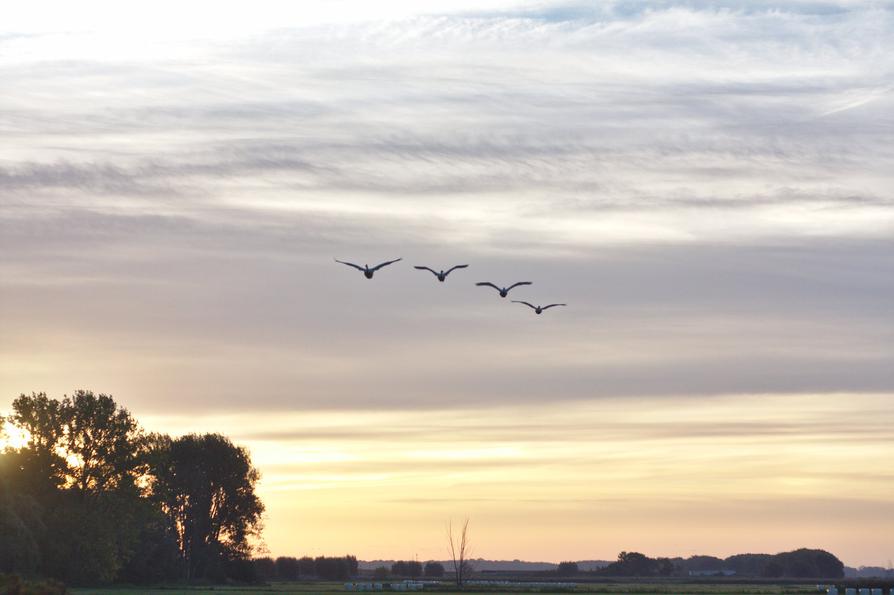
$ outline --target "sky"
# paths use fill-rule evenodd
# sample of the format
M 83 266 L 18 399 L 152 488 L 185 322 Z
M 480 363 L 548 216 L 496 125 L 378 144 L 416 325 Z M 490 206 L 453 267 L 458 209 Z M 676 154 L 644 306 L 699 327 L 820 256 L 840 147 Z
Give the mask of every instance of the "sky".
M 112 394 L 151 431 L 221 431 L 249 449 L 263 476 L 258 489 L 267 507 L 264 547 L 273 555 L 354 554 L 363 559 L 444 559 L 446 522 L 470 517 L 474 557 L 535 560 L 612 559 L 623 549 L 655 555 L 722 555 L 822 546 L 852 565 L 890 565 L 894 547 L 894 2 L 859 1 L 451 2 L 31 2 L 0 8 L 0 413 L 21 393 L 45 391 L 56 398 L 80 388 Z M 473 282 L 522 282 L 510 297 L 539 304 L 568 303 L 539 315 Z M 370 264 L 404 258 L 367 279 L 332 259 Z M 463 263 L 443 284 L 411 264 L 439 269 Z

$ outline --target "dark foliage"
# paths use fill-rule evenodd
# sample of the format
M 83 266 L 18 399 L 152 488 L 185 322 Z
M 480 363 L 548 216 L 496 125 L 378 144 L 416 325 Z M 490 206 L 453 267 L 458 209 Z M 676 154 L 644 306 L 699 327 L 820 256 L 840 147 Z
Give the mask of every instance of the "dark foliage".
M 225 567 L 240 568 L 240 579 L 244 571 L 241 566 L 234 566 L 232 561 L 249 559 L 251 551 L 249 539 L 260 534 L 263 506 L 254 490 L 260 473 L 252 466 L 247 450 L 233 444 L 228 438 L 218 434 L 190 434 L 168 442 L 160 441 L 161 452 L 154 452 L 151 470 L 155 480 L 152 489 L 152 496 L 161 506 L 176 536 L 181 556 L 185 563 L 187 579 L 198 578 L 218 579 L 227 575 Z
M 807 549 L 801 549 L 777 554 L 773 561 L 778 563 L 782 569 L 782 576 L 786 577 L 807 578 L 840 578 L 844 576 L 844 565 L 839 559 L 830 553 L 823 550 Z
M 733 571 L 738 575 L 745 576 L 763 576 L 765 573 L 765 569 L 770 563 L 773 557 L 771 554 L 739 554 L 728 557 L 725 561 L 726 567 Z
M 650 558 L 638 552 L 622 552 L 616 561 L 599 572 L 611 576 L 629 576 L 644 577 L 678 575 L 685 575 L 691 572 L 702 572 L 733 573 L 737 576 L 768 578 L 842 578 L 844 574 L 844 565 L 837 557 L 823 550 L 800 549 L 794 551 L 775 554 L 741 554 L 722 559 L 710 556 L 693 556 L 687 559 Z
M 650 558 L 639 552 L 621 552 L 618 557 L 618 560 L 610 564 L 602 569 L 601 573 L 610 576 L 635 576 L 639 577 L 668 576 L 674 572 L 674 566 L 671 560 L 667 558 Z
M 315 573 L 318 578 L 329 580 L 341 580 L 349 578 L 357 574 L 358 568 L 358 563 L 356 557 L 352 556 L 336 557 L 321 557 L 314 558 L 315 568 Z
M 384 580 L 390 577 L 389 569 L 384 566 L 379 566 L 374 569 L 373 574 L 373 580 Z
M 21 449 L 8 448 L 0 454 L 0 571 L 43 574 L 76 586 L 117 582 L 137 584 L 157 583 L 190 577 L 253 582 L 259 576 L 250 560 L 248 538 L 258 533 L 262 505 L 253 492 L 257 474 L 246 452 L 219 435 L 190 436 L 175 440 L 162 436 L 145 434 L 128 411 L 117 405 L 111 396 L 81 390 L 58 401 L 40 393 L 18 396 L 6 421 L 27 433 L 29 440 Z M 191 502 L 178 510 L 172 503 Z
M 275 561 L 275 576 L 277 580 L 290 581 L 298 580 L 301 576 L 300 563 L 298 559 L 293 557 L 278 557 Z M 308 576 L 313 574 L 313 567 L 311 566 Z
M 64 584 L 55 580 L 25 580 L 21 576 L 14 574 L 0 574 L 0 592 L 9 595 L 63 595 L 68 592 Z
M 276 568 L 275 561 L 269 557 L 263 557 L 259 558 L 255 558 L 253 562 L 256 574 L 261 581 L 269 581 L 276 580 Z
M 423 575 L 423 564 L 417 561 L 396 561 L 391 568 L 391 573 L 396 576 L 403 577 L 417 578 Z
M 36 570 L 40 561 L 40 553 L 39 544 L 45 532 L 41 509 L 32 496 L 16 490 L 12 481 L 14 468 L 17 462 L 12 454 L 0 454 L 0 537 L 0 572 L 31 574 Z
M 556 571 L 559 576 L 571 576 L 577 574 L 579 570 L 577 563 L 572 561 L 565 561 L 559 563 Z
M 684 561 L 686 571 L 715 571 L 719 572 L 728 568 L 728 566 L 724 560 L 713 556 L 708 556 L 703 555 L 699 556 L 692 556 Z
M 425 563 L 424 568 L 424 576 L 430 578 L 440 578 L 444 576 L 445 570 L 444 566 L 440 562 L 430 561 Z

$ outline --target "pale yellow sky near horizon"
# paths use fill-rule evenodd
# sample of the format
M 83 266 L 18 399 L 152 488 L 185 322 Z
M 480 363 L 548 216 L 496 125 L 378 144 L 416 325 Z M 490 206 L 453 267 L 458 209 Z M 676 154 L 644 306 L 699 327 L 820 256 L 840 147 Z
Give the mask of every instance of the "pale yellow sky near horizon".
M 445 557 L 444 527 L 449 519 L 471 518 L 476 558 L 558 561 L 569 559 L 613 559 L 619 550 L 642 551 L 654 556 L 727 555 L 746 552 L 778 552 L 806 546 L 829 549 L 852 565 L 886 565 L 888 536 L 894 528 L 889 486 L 894 444 L 890 439 L 894 418 L 888 395 L 741 395 L 694 399 L 608 399 L 603 402 L 415 412 L 335 412 L 180 416 L 159 414 L 139 416 L 146 429 L 176 434 L 218 431 L 248 447 L 263 476 L 258 489 L 267 508 L 264 542 L 270 555 L 336 555 L 351 553 L 363 559 L 440 559 Z
M 518 2 L 157 2 L 138 9 L 107 0 L 28 2 L 4 10 L 0 29 L 0 414 L 20 392 L 45 391 L 55 398 L 80 388 L 113 394 L 149 431 L 221 431 L 252 451 L 267 509 L 265 543 L 274 555 L 354 554 L 362 558 L 444 558 L 446 520 L 471 517 L 475 557 L 544 560 L 613 558 L 623 549 L 654 555 L 728 554 L 821 546 L 853 565 L 886 565 L 894 556 L 894 84 L 894 8 L 874 1 Z M 473 282 L 534 282 L 511 293 L 514 299 L 569 303 L 539 316 Z M 404 257 L 369 280 L 332 259 L 371 263 Z M 411 265 L 447 266 L 469 263 L 442 284 Z
M 894 527 L 890 494 L 890 462 L 894 456 L 890 395 L 735 395 L 693 399 L 608 399 L 595 403 L 405 412 L 340 412 L 204 415 L 138 415 L 145 429 L 170 433 L 221 432 L 248 448 L 262 475 L 258 490 L 267 508 L 262 551 L 270 555 L 356 555 L 361 559 L 444 559 L 446 522 L 470 517 L 475 557 L 555 562 L 568 559 L 614 559 L 618 551 L 641 551 L 653 556 L 728 555 L 749 552 L 773 553 L 803 547 L 827 548 L 850 565 L 887 565 L 887 539 Z

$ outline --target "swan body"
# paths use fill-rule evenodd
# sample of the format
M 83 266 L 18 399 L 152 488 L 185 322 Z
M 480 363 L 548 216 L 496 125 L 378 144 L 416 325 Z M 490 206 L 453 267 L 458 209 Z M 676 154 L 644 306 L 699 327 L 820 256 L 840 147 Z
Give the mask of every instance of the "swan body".
M 520 303 L 525 305 L 529 307 L 534 310 L 535 314 L 540 315 L 546 310 L 553 307 L 560 306 L 566 306 L 568 305 L 563 303 L 559 303 L 551 304 L 546 306 L 542 306 L 538 305 L 536 306 L 525 301 L 519 301 L 513 300 L 513 303 Z
M 446 278 L 452 271 L 456 269 L 466 268 L 470 265 L 464 264 L 462 265 L 456 265 L 445 271 L 444 270 L 436 271 L 426 266 L 414 266 L 415 269 L 423 270 L 427 270 L 434 274 L 437 278 L 439 282 L 444 282 Z
M 475 286 L 487 286 L 491 287 L 495 289 L 499 292 L 501 298 L 506 298 L 510 290 L 511 290 L 515 287 L 523 285 L 531 285 L 533 282 L 518 282 L 511 285 L 507 287 L 500 287 L 492 283 L 488 282 L 478 282 Z
M 394 260 L 384 262 L 373 267 L 366 264 L 362 267 L 356 264 L 335 259 L 336 262 L 355 268 L 361 271 L 367 279 L 372 279 L 375 272 L 380 269 L 386 266 L 402 260 L 402 257 Z

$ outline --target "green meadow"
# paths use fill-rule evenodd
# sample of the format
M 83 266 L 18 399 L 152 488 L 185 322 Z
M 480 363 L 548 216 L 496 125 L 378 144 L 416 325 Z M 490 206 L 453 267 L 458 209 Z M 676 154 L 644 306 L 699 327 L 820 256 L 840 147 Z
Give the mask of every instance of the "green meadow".
M 791 595 L 819 593 L 815 585 L 736 584 L 668 583 L 592 583 L 578 585 L 574 590 L 552 590 L 541 588 L 507 587 L 503 586 L 490 588 L 480 587 L 459 591 L 446 584 L 439 588 L 426 588 L 424 592 L 447 593 L 461 592 L 465 595 L 490 595 L 496 593 L 536 593 L 542 595 L 577 593 L 591 593 L 604 595 Z M 272 593 L 289 593 L 322 594 L 356 592 L 346 590 L 343 582 L 296 582 L 292 583 L 275 583 L 259 586 L 173 587 L 94 588 L 72 589 L 71 593 L 78 595 L 129 595 L 137 593 L 149 595 L 202 595 Z M 397 591 L 377 591 L 381 593 L 392 593 Z

